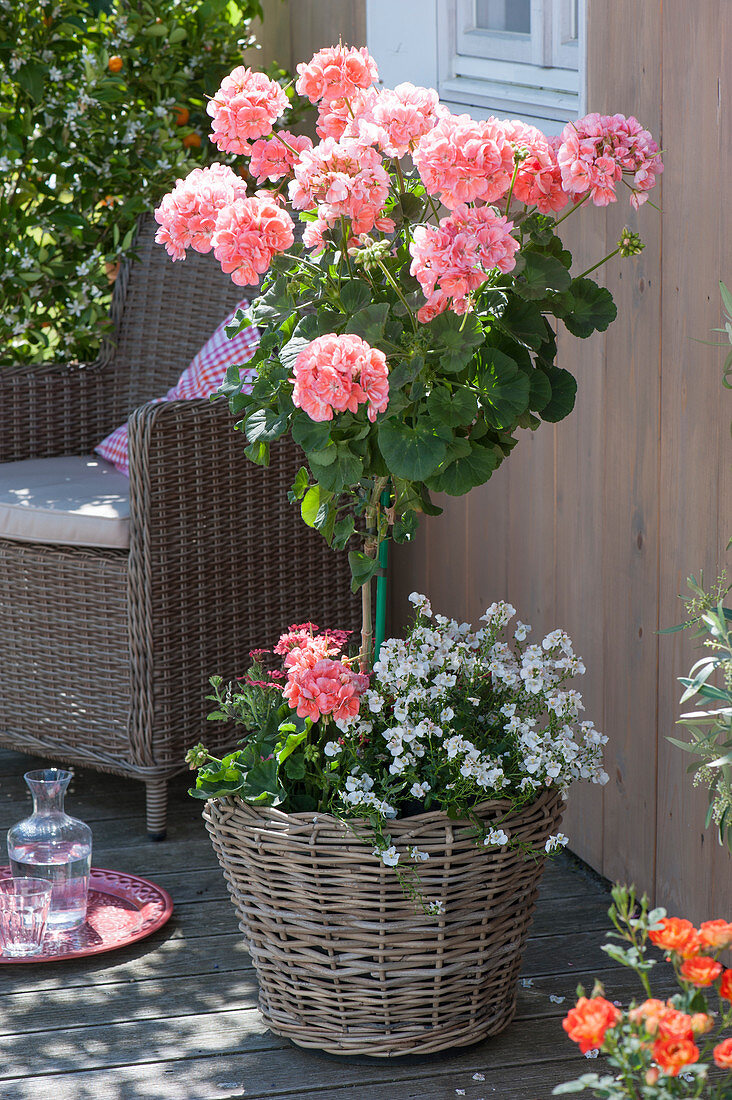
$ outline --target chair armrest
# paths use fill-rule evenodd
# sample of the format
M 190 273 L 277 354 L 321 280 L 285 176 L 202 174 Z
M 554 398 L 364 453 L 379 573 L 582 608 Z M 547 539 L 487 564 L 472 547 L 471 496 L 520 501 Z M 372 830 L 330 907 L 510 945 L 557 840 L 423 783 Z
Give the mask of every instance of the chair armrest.
M 132 716 L 138 727 L 184 729 L 190 744 L 204 736 L 203 730 L 208 677 L 215 673 L 230 679 L 246 671 L 250 649 L 272 645 L 291 623 L 311 620 L 348 629 L 357 626 L 359 605 L 350 592 L 350 575 L 346 555 L 333 553 L 319 534 L 303 525 L 298 507 L 288 504 L 287 493 L 302 462 L 302 451 L 288 439 L 273 444 L 269 468 L 256 467 L 246 456 L 244 434 L 234 430 L 226 401 L 191 400 L 148 405 L 136 410 L 129 419 L 130 498 L 130 544 L 129 587 L 133 675 L 142 679 L 140 698 L 151 700 L 156 716 Z M 209 724 L 204 733 L 213 752 L 218 731 Z M 156 741 L 153 753 L 159 760 L 163 747 Z
M 108 409 L 110 404 L 108 392 L 111 351 L 107 349 L 94 364 L 83 366 L 56 364 L 27 365 L 0 369 L 0 463 L 24 459 L 88 453 L 110 430 Z

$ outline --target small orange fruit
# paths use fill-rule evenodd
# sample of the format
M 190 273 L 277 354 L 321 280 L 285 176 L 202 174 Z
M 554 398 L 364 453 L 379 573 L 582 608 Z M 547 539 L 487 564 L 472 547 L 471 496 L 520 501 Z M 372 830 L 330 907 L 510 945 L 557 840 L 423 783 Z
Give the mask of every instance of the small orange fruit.
M 185 125 L 189 121 L 190 113 L 187 107 L 179 107 L 176 112 L 175 122 L 177 126 Z
M 122 57 L 118 55 L 115 55 L 109 58 L 108 68 L 111 73 L 119 73 L 123 67 L 123 61 Z
M 182 143 L 184 148 L 200 148 L 202 143 L 200 134 L 193 132 L 183 137 Z

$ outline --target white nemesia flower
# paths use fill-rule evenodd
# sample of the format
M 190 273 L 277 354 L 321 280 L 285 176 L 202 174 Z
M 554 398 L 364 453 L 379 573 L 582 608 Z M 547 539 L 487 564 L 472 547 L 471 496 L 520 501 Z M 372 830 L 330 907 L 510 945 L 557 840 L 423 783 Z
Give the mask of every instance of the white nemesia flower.
M 336 757 L 342 750 L 342 746 L 336 742 L 332 741 L 328 741 L 324 747 L 324 754 L 329 757 Z
M 431 790 L 431 786 L 427 781 L 419 783 L 415 782 L 410 789 L 410 794 L 415 798 L 422 799 Z
M 407 851 L 411 859 L 418 862 L 422 862 L 427 860 L 430 858 L 428 853 L 415 847 L 408 847 Z
M 569 843 L 569 839 L 564 833 L 558 833 L 558 834 L 550 836 L 546 842 L 545 847 L 545 851 L 549 853 L 561 847 L 565 846 Z
M 399 863 L 400 856 L 395 846 L 393 845 L 385 849 L 374 848 L 373 854 L 379 856 L 382 862 L 386 866 L 394 867 Z
M 503 846 L 507 844 L 509 840 L 508 834 L 502 829 L 492 827 L 489 830 L 483 841 L 485 846 Z

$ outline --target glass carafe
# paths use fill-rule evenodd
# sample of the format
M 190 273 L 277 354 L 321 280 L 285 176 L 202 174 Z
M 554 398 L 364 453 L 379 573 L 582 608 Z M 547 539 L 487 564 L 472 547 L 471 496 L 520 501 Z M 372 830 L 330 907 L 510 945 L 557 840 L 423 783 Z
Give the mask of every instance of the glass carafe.
M 34 805 L 32 815 L 13 826 L 8 832 L 7 847 L 13 878 L 31 877 L 49 879 L 53 884 L 47 931 L 61 931 L 77 927 L 85 922 L 92 846 L 91 830 L 85 823 L 66 814 L 64 810 L 64 798 L 72 776 L 72 772 L 56 769 L 29 771 L 24 777 L 32 795 Z

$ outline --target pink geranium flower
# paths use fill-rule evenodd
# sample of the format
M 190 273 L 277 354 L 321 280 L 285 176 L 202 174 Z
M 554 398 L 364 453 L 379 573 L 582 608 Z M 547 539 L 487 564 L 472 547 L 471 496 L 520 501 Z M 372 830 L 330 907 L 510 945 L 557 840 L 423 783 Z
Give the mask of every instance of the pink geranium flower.
M 386 89 L 380 92 L 348 121 L 345 130 L 346 135 L 358 136 L 362 141 L 377 144 L 388 156 L 401 157 L 414 148 L 417 141 L 435 127 L 440 118 L 450 115 L 447 109 L 440 105 L 437 90 L 420 87 L 405 81 L 392 90 Z
M 438 195 L 445 206 L 452 209 L 460 204 L 479 199 L 493 203 L 508 191 L 514 169 L 514 153 L 501 123 L 493 118 L 478 122 L 466 115 L 442 117 L 419 141 L 413 154 L 413 159 L 426 189 L 430 194 Z
M 305 135 L 295 135 L 283 129 L 270 139 L 261 138 L 252 144 L 249 171 L 259 184 L 267 179 L 273 182 L 292 173 L 293 167 L 303 150 L 312 148 L 312 140 Z
M 246 199 L 239 198 L 219 213 L 212 239 L 214 254 L 225 273 L 230 274 L 236 285 L 257 285 L 260 277 L 269 267 L 275 254 L 284 252 L 292 245 L 294 238 L 294 224 L 288 213 L 274 200 L 259 196 Z
M 376 150 L 353 139 L 345 139 L 340 143 L 327 137 L 311 150 L 304 150 L 294 168 L 294 178 L 289 185 L 289 195 L 294 208 L 302 210 L 318 209 L 319 216 L 331 227 L 343 216 L 350 219 L 352 232 L 356 235 L 370 232 L 380 214 L 388 194 L 390 181 L 388 173 L 383 168 L 381 156 Z
M 184 179 L 179 179 L 172 192 L 164 196 L 154 215 L 160 227 L 156 234 L 156 241 L 164 246 L 173 260 L 183 259 L 187 248 L 191 247 L 198 252 L 205 253 L 211 250 L 213 234 L 219 212 L 237 199 L 246 197 L 246 184 L 230 167 L 222 164 L 214 164 L 209 167 L 194 170 Z
M 332 715 L 337 720 L 348 722 L 358 714 L 363 677 L 353 673 L 344 663 L 326 658 L 318 661 L 310 668 L 291 667 L 283 693 L 291 708 L 295 710 L 300 718 L 310 717 L 314 722 L 323 716 Z
M 296 91 L 310 99 L 313 104 L 323 99 L 326 104 L 341 98 L 350 98 L 360 89 L 366 89 L 378 79 L 378 71 L 375 63 L 365 47 L 359 49 L 340 45 L 319 50 L 308 63 L 300 63 L 297 67 L 298 79 L 296 83 Z
M 289 104 L 286 94 L 277 82 L 269 79 L 266 75 L 240 65 L 224 78 L 219 89 L 207 106 L 207 111 L 212 118 L 212 139 L 221 151 L 244 154 L 250 153 L 249 141 L 270 134 L 274 123 L 284 112 Z
M 535 206 L 542 214 L 553 214 L 563 209 L 570 200 L 562 185 L 562 176 L 556 153 L 556 145 L 537 128 L 516 120 L 502 123 L 505 134 L 512 146 L 518 163 L 518 169 L 514 185 L 513 194 L 518 201 L 529 206 Z
M 323 102 L 319 105 L 318 118 L 316 129 L 320 139 L 331 137 L 339 142 L 348 126 L 351 133 L 357 133 L 352 124 L 367 112 L 377 98 L 379 94 L 374 88 L 356 90 L 350 97 L 340 97 L 327 103 Z
M 561 172 L 563 188 L 575 202 L 587 194 L 595 205 L 604 206 L 616 201 L 616 185 L 624 175 L 631 177 L 628 181 L 631 191 L 630 203 L 637 208 L 648 199 L 647 193 L 655 184 L 656 176 L 663 171 L 658 145 L 636 119 L 618 114 L 611 116 L 592 113 L 575 122 L 567 124 L 562 133 L 557 158 Z
M 469 295 L 485 282 L 494 268 L 506 274 L 515 267 L 515 254 L 519 247 L 518 241 L 510 235 L 514 224 L 487 206 L 472 208 L 463 204 L 457 207 L 451 215 L 441 219 L 438 226 L 415 226 L 410 252 L 413 257 L 410 272 L 419 281 L 428 302 L 417 313 L 419 321 L 426 322 L 449 307 L 459 315 L 471 308 Z
M 354 334 L 327 334 L 317 338 L 301 351 L 294 364 L 293 403 L 301 408 L 315 421 L 332 420 L 334 412 L 357 411 L 360 404 L 368 404 L 368 419 L 374 422 L 377 414 L 386 410 L 389 396 L 388 371 L 385 354 Z

